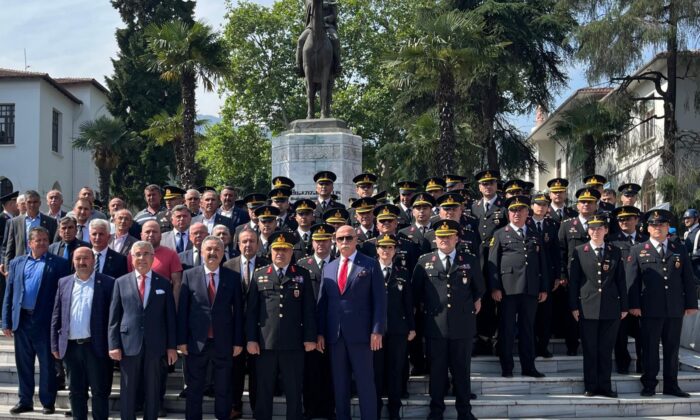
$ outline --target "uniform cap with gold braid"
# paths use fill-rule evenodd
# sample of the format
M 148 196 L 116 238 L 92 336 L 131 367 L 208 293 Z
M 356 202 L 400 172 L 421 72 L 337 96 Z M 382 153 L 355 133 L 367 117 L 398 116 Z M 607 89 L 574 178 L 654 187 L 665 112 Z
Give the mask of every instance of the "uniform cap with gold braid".
M 396 246 L 397 242 L 395 235 L 391 234 L 381 234 L 377 239 L 377 243 L 376 241 L 377 246 L 381 247 L 384 246 Z
M 460 183 L 464 183 L 466 178 L 463 176 L 452 174 L 448 174 L 444 176 L 444 177 L 446 184 L 447 187 L 451 187 Z
M 477 182 L 487 182 L 500 179 L 500 172 L 497 170 L 492 170 L 488 169 L 476 173 L 474 177 Z
M 272 184 L 273 188 L 285 188 L 292 189 L 295 187 L 295 183 L 289 178 L 282 176 L 277 176 L 272 179 Z
M 294 211 L 298 213 L 298 212 L 309 211 L 314 211 L 316 208 L 316 204 L 313 200 L 307 199 L 300 199 L 295 202 L 293 206 Z
M 400 208 L 395 205 L 391 204 L 385 204 L 378 206 L 374 209 L 373 213 L 378 221 L 385 220 L 394 220 L 398 218 L 400 214 Z
M 371 197 L 366 197 L 364 198 L 358 199 L 353 202 L 351 206 L 355 211 L 357 213 L 367 213 L 373 211 L 377 203 L 375 199 Z
M 435 199 L 429 194 L 425 192 L 421 192 L 414 195 L 411 200 L 410 206 L 415 207 L 423 205 L 427 205 L 431 207 L 431 208 L 435 206 Z
M 590 227 L 603 226 L 607 226 L 608 224 L 608 220 L 606 216 L 607 215 L 599 214 L 593 214 L 587 221 L 587 225 Z
M 349 216 L 349 214 L 347 210 L 343 208 L 335 208 L 327 210 L 323 215 L 323 218 L 326 223 L 346 223 Z
M 280 210 L 276 207 L 268 205 L 263 205 L 256 208 L 254 213 L 259 220 L 268 220 L 275 219 L 280 215 Z
M 453 192 L 444 194 L 437 199 L 437 206 L 442 207 L 448 208 L 461 206 L 463 203 L 463 197 L 459 193 Z
M 399 181 L 398 185 L 399 193 L 405 195 L 411 194 L 417 190 L 419 186 L 419 184 L 415 182 L 406 180 L 402 180 L 404 181 Z
M 585 187 L 578 190 L 576 194 L 577 201 L 588 201 L 597 202 L 600 198 L 600 193 L 597 189 L 590 187 Z
M 637 195 L 641 191 L 641 187 L 639 184 L 631 183 L 627 183 L 619 186 L 618 191 L 622 193 L 623 195 L 628 196 L 633 196 Z
M 645 216 L 646 221 L 651 225 L 658 224 L 667 223 L 671 223 L 673 218 L 673 214 L 669 210 L 661 209 L 654 209 L 656 210 L 651 210 L 646 213 Z
M 293 232 L 285 231 L 277 231 L 272 234 L 269 239 L 270 247 L 272 249 L 292 249 L 295 244 L 295 238 Z
M 291 189 L 285 188 L 276 188 L 271 190 L 268 194 L 268 198 L 272 199 L 273 200 L 288 200 L 292 193 Z
M 331 225 L 324 223 L 320 223 L 312 226 L 310 230 L 311 232 L 311 238 L 318 241 L 323 240 L 331 240 L 333 235 L 335 232 L 335 228 Z
M 375 184 L 377 180 L 377 176 L 373 174 L 369 173 L 361 173 L 353 178 L 353 183 L 358 186 L 361 185 L 373 185 Z
M 637 218 L 641 216 L 641 210 L 634 206 L 621 206 L 616 208 L 612 211 L 612 215 L 617 218 L 632 217 L 637 217 Z
M 316 173 L 313 178 L 315 183 L 324 182 L 331 182 L 331 183 L 335 182 L 337 178 L 336 174 L 331 171 L 321 171 L 317 173 Z
M 381 191 L 371 197 L 376 201 L 377 204 L 384 204 L 388 202 L 387 192 L 385 191 Z
M 443 190 L 447 187 L 444 179 L 436 177 L 432 177 L 434 178 L 429 178 L 424 181 L 423 185 L 426 192 L 437 191 Z
M 521 180 L 517 179 L 507 181 L 504 185 L 504 188 L 506 193 L 513 193 L 517 191 L 523 192 L 522 191 L 524 190 L 525 186 L 525 182 Z
M 549 180 L 547 183 L 547 188 L 548 186 L 550 192 L 564 192 L 566 191 L 569 184 L 568 180 L 564 178 L 556 178 Z
M 246 195 L 243 199 L 243 201 L 249 209 L 254 209 L 261 205 L 265 204 L 267 198 L 266 195 L 259 193 L 253 193 Z
M 583 178 L 583 182 L 586 186 L 591 187 L 596 187 L 603 186 L 607 181 L 607 179 L 601 175 L 593 174 L 594 175 L 590 175 Z
M 168 185 L 167 185 L 163 187 L 164 192 L 164 196 L 163 199 L 165 200 L 169 200 L 182 197 L 186 192 L 185 190 L 176 186 Z
M 450 236 L 458 233 L 460 226 L 458 222 L 448 219 L 443 219 L 433 223 L 432 226 L 436 236 L 441 237 Z
M 532 196 L 532 203 L 535 204 L 549 205 L 551 201 L 548 196 L 547 194 L 542 193 L 538 193 Z
M 509 198 L 505 200 L 505 206 L 509 209 L 515 209 L 523 207 L 530 207 L 530 197 L 523 195 L 516 195 Z

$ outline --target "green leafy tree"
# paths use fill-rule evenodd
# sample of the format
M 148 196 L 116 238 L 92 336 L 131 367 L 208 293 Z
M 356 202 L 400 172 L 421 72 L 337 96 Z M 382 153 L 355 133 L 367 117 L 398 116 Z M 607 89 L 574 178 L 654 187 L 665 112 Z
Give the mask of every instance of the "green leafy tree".
M 206 91 L 212 91 L 214 82 L 225 70 L 225 54 L 223 44 L 211 27 L 200 22 L 189 23 L 182 21 L 173 21 L 160 25 L 150 25 L 146 30 L 147 45 L 153 70 L 160 72 L 162 79 L 169 82 L 176 82 L 180 84 L 183 109 L 182 119 L 183 133 L 181 141 L 175 142 L 178 149 L 176 162 L 177 176 L 185 188 L 191 188 L 199 184 L 199 171 L 195 162 L 196 147 L 195 138 L 195 126 L 196 114 L 195 91 L 198 80 Z
M 76 149 L 90 152 L 99 174 L 100 198 L 107 203 L 110 196 L 110 182 L 112 174 L 117 168 L 124 157 L 128 155 L 128 144 L 129 136 L 123 123 L 117 119 L 102 116 L 95 120 L 83 122 L 80 126 L 80 135 L 73 140 L 73 145 Z
M 674 177 L 678 174 L 676 150 L 678 131 L 676 118 L 678 66 L 679 51 L 700 33 L 700 6 L 697 0 L 585 0 L 569 0 L 582 17 L 583 22 L 574 35 L 579 47 L 577 57 L 588 64 L 586 74 L 591 82 L 614 78 L 622 81 L 623 86 L 634 80 L 648 80 L 655 84 L 655 93 L 663 102 L 663 144 L 661 152 L 663 174 Z M 658 52 L 665 50 L 665 72 L 651 71 L 633 76 L 627 74 L 640 65 L 649 51 Z

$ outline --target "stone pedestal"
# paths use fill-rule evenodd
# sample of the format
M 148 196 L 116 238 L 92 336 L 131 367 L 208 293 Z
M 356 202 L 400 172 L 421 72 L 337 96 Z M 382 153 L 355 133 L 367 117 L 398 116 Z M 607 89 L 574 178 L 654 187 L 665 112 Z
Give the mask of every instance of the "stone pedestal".
M 324 170 L 330 170 L 338 176 L 333 189 L 339 198 L 339 202 L 347 205 L 348 198 L 355 196 L 355 189 L 352 180 L 356 175 L 362 172 L 362 137 L 353 134 L 344 121 L 336 119 L 316 119 L 314 120 L 296 120 L 291 123 L 289 129 L 278 136 L 272 138 L 272 177 L 279 176 L 285 176 L 291 178 L 296 184 L 293 193 L 292 200 L 315 197 L 315 184 L 313 180 L 314 173 Z

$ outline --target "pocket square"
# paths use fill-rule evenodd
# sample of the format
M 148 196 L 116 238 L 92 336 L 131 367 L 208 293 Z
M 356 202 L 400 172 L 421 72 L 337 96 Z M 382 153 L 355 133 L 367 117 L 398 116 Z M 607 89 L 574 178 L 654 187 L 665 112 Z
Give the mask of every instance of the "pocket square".
M 156 289 L 155 293 L 158 295 L 166 294 L 165 293 L 165 291 L 161 289 Z

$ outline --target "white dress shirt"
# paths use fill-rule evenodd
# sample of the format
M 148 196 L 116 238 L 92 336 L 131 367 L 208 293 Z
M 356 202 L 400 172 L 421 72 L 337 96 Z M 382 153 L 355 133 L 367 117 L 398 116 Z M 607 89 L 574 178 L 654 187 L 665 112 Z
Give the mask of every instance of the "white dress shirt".
M 93 272 L 87 281 L 80 280 L 75 274 L 72 290 L 70 309 L 69 340 L 84 339 L 91 337 L 90 325 L 91 313 L 94 291 L 95 277 Z
M 151 287 L 152 271 L 148 270 L 150 271 L 145 274 L 145 283 L 143 303 L 143 307 L 145 308 L 148 302 L 148 299 Z M 138 292 L 138 287 L 139 283 L 138 276 L 140 275 L 138 271 L 134 271 L 134 272 L 136 279 L 136 286 Z
M 443 266 L 443 269 L 446 269 L 445 263 L 445 259 L 449 256 L 450 260 L 450 263 L 451 267 L 454 263 L 454 260 L 456 256 L 456 249 L 454 249 L 450 254 L 446 254 L 439 250 L 438 251 L 438 255 Z
M 214 272 L 214 277 L 215 291 L 219 290 L 218 289 L 220 277 L 219 272 L 220 271 L 218 267 L 215 271 L 213 271 L 209 270 L 206 266 L 204 266 L 205 276 L 205 288 L 208 290 L 210 278 L 210 274 Z
M 97 251 L 93 249 L 93 252 L 95 256 L 96 261 L 97 259 L 97 255 L 99 254 L 100 256 L 99 267 L 96 266 L 95 269 L 97 272 L 102 273 L 107 256 L 108 246 L 101 251 Z
M 354 261 L 357 255 L 357 251 L 355 251 L 346 259 L 349 259 L 348 266 L 347 275 L 347 279 L 349 279 L 354 263 Z M 338 275 L 339 275 L 343 265 L 345 262 L 346 258 L 341 255 L 340 258 L 340 262 L 339 266 Z

